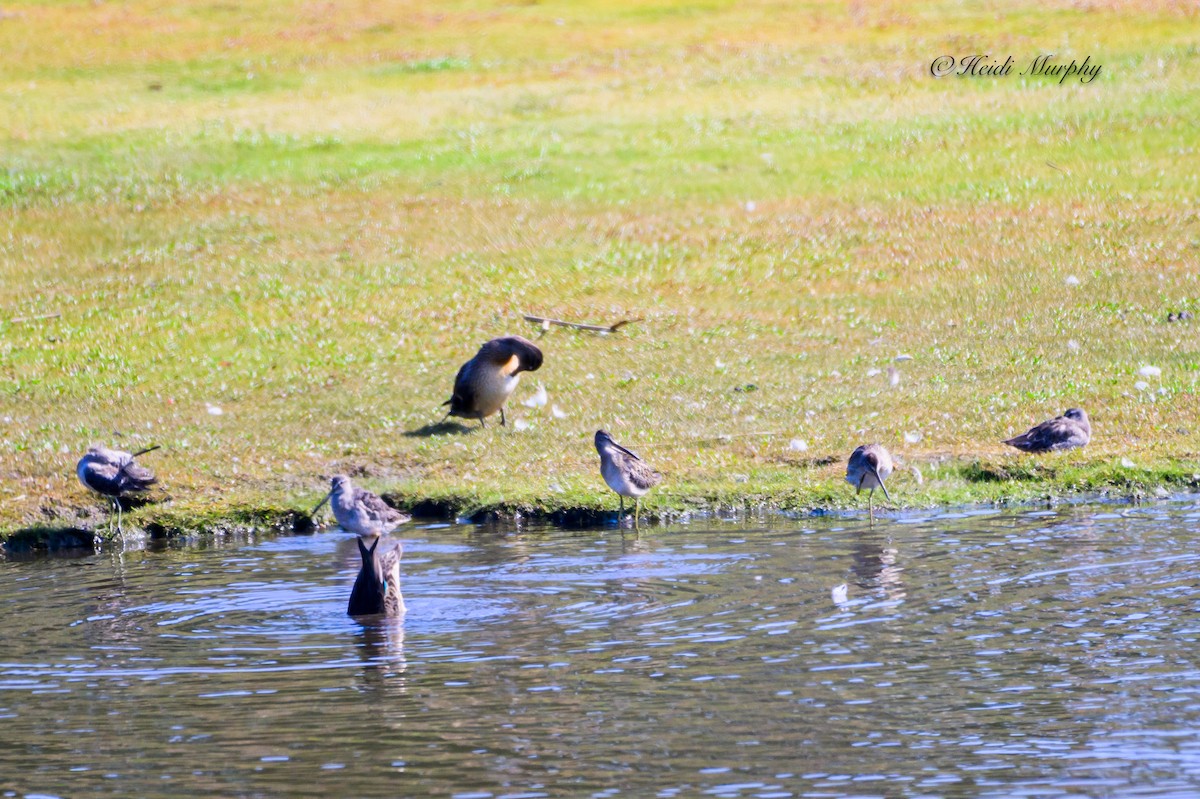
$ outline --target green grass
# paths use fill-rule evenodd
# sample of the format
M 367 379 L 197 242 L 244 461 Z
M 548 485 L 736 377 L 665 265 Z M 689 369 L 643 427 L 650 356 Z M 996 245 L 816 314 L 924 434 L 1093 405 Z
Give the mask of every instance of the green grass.
M 897 475 L 895 498 L 906 506 L 1028 500 L 1074 492 L 1142 494 L 1191 486 L 1200 470 L 1200 323 L 1167 324 L 1168 311 L 1200 310 L 1200 164 L 1194 125 L 1200 114 L 1200 25 L 1178 4 L 912 4 L 668 2 L 361 4 L 339 12 L 295 2 L 170 4 L 140 0 L 121 4 L 8 2 L 0 26 L 0 529 L 96 524 L 98 506 L 74 481 L 73 463 L 90 442 L 165 445 L 148 460 L 163 477 L 163 501 L 133 513 L 134 521 L 164 531 L 225 519 L 278 520 L 316 500 L 331 473 L 346 471 L 407 504 L 459 513 L 588 510 L 616 505 L 600 480 L 590 435 L 602 425 L 668 475 L 649 503 L 653 514 L 701 507 L 849 507 L 855 500 L 838 469 L 855 444 L 876 439 L 923 473 Z M 643 318 L 608 338 L 554 328 L 541 339 L 547 365 L 525 378 L 508 414 L 529 427 L 429 436 L 405 435 L 438 420 L 457 367 L 488 337 L 534 332 L 522 312 L 590 322 Z M 929 77 L 935 55 L 1012 54 L 1020 66 L 1044 52 L 1104 65 L 1095 83 Z M 1009 453 L 997 441 L 1074 404 L 1089 408 L 1097 434 L 1091 447 L 1065 458 L 1037 460 Z M 566 418 L 520 405 L 541 382 Z M 1136 374 L 1147 363 L 1162 368 L 1160 379 Z M 9 319 L 56 313 L 61 318 L 13 323 Z

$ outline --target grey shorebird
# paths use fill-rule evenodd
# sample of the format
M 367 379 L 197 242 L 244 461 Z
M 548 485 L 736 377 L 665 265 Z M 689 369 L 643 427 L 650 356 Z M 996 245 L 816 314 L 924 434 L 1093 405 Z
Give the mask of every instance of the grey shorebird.
M 155 475 L 148 469 L 137 464 L 135 458 L 160 448 L 157 444 L 133 453 L 93 445 L 79 461 L 76 468 L 78 479 L 85 487 L 110 499 L 117 512 L 117 532 L 121 534 L 122 509 L 120 499 L 127 493 L 148 491 L 157 481 Z
M 1036 453 L 1071 449 L 1084 447 L 1090 442 L 1091 434 L 1090 420 L 1084 410 L 1076 408 L 1070 408 L 1062 415 L 1038 424 L 1026 432 L 1002 442 L 1025 452 Z
M 377 552 L 381 539 L 376 537 L 369 548 L 360 536 L 356 541 L 362 560 L 362 565 L 351 592 L 346 613 L 351 616 L 372 615 L 399 615 L 407 612 L 400 587 L 400 574 L 399 565 L 403 550 L 402 544 L 398 543 L 381 554 Z
M 503 406 L 516 388 L 522 371 L 535 371 L 541 367 L 543 360 L 541 349 L 521 336 L 508 336 L 491 340 L 484 344 L 475 356 L 461 366 L 456 376 L 452 396 L 443 405 L 451 406 L 445 418 L 452 416 L 478 420 L 486 428 L 485 417 L 500 412 L 502 427 L 506 423 Z
M 620 518 L 623 514 L 623 501 L 626 496 L 635 498 L 635 526 L 637 526 L 640 512 L 640 498 L 662 480 L 662 475 L 650 467 L 636 454 L 615 442 L 605 430 L 598 430 L 593 441 L 601 459 L 601 473 L 606 483 L 620 498 Z
M 869 511 L 873 517 L 873 493 L 876 488 L 881 488 L 887 500 L 891 501 L 884 482 L 895 470 L 891 454 L 880 444 L 870 444 L 857 447 L 848 460 L 845 480 L 856 488 L 856 493 L 868 488 L 870 492 L 868 497 Z
M 346 475 L 335 475 L 331 481 L 331 490 L 310 513 L 310 517 L 314 517 L 318 510 L 329 500 L 335 518 L 342 529 L 360 536 L 374 537 L 389 533 L 398 526 L 411 520 L 411 516 L 390 506 L 376 495 L 363 489 L 355 488 Z

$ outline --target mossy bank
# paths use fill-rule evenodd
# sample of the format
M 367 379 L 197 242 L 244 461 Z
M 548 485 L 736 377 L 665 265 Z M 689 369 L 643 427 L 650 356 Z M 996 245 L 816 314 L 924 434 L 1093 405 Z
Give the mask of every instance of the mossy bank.
M 972 505 L 1011 506 L 1082 500 L 1130 502 L 1153 501 L 1200 489 L 1200 462 L 1153 469 L 1128 464 L 1072 463 L 1058 455 L 1050 461 L 946 461 L 905 465 L 891 480 L 897 503 L 876 508 L 882 517 L 929 508 Z M 665 523 L 706 515 L 865 513 L 861 497 L 817 465 L 774 474 L 740 475 L 725 485 L 670 485 L 655 494 L 642 514 L 648 532 Z M 612 494 L 558 491 L 544 497 L 483 493 L 423 492 L 421 485 L 401 484 L 390 489 L 377 485 L 388 503 L 414 513 L 415 524 L 433 521 L 472 523 L 495 521 L 516 527 L 528 521 L 546 521 L 565 526 L 591 527 L 614 524 L 616 517 Z M 125 527 L 132 540 L 169 541 L 199 544 L 215 538 L 312 533 L 332 519 L 309 516 L 310 505 L 273 503 L 263 496 L 257 504 L 241 505 L 218 501 L 206 503 L 166 501 L 145 503 L 127 514 Z M 11 553 L 104 546 L 113 543 L 114 531 L 93 513 L 83 513 L 80 518 L 58 517 L 40 524 L 0 532 L 0 550 Z

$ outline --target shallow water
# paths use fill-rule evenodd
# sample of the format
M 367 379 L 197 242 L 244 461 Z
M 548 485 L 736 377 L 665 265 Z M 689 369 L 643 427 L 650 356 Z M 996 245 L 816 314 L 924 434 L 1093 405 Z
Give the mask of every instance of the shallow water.
M 47 558 L 0 564 L 0 791 L 5 796 L 604 796 L 907 797 L 1196 796 L 1200 791 L 1200 550 L 1200 505 L 1190 501 L 1135 508 L 1078 506 L 1050 511 L 991 511 L 880 519 L 772 519 L 744 525 L 706 520 L 642 531 L 415 525 L 405 529 L 404 592 L 410 613 L 401 623 L 364 625 L 343 616 L 358 557 L 351 537 L 334 532 L 231 546 Z

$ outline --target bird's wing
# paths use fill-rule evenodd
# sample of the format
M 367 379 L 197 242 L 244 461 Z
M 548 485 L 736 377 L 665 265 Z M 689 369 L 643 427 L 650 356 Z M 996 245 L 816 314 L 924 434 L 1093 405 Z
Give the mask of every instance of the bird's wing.
M 1083 426 L 1074 420 L 1064 417 L 1053 421 L 1061 423 L 1055 427 L 1056 441 L 1049 447 L 1053 449 L 1070 449 L 1085 446 L 1090 440 L 1090 436 Z
M 402 520 L 407 521 L 410 517 L 389 505 L 377 495 L 362 489 L 355 489 L 354 502 L 363 507 L 372 519 L 389 522 Z
M 1049 450 L 1066 449 L 1083 446 L 1088 442 L 1088 437 L 1080 425 L 1067 417 L 1057 417 L 1034 426 L 1027 432 L 1003 442 L 1022 450 L 1030 452 L 1040 452 Z
M 123 491 L 144 491 L 157 482 L 155 475 L 151 470 L 141 466 L 131 460 L 120 469 L 118 476 Z
M 626 466 L 629 478 L 632 483 L 640 489 L 647 490 L 662 481 L 662 475 L 650 467 L 644 462 L 639 459 L 626 461 Z
M 469 409 L 473 406 L 475 393 L 473 389 L 474 372 L 477 365 L 476 359 L 472 358 L 461 366 L 456 375 L 452 397 L 444 404 L 450 404 L 452 410 Z

